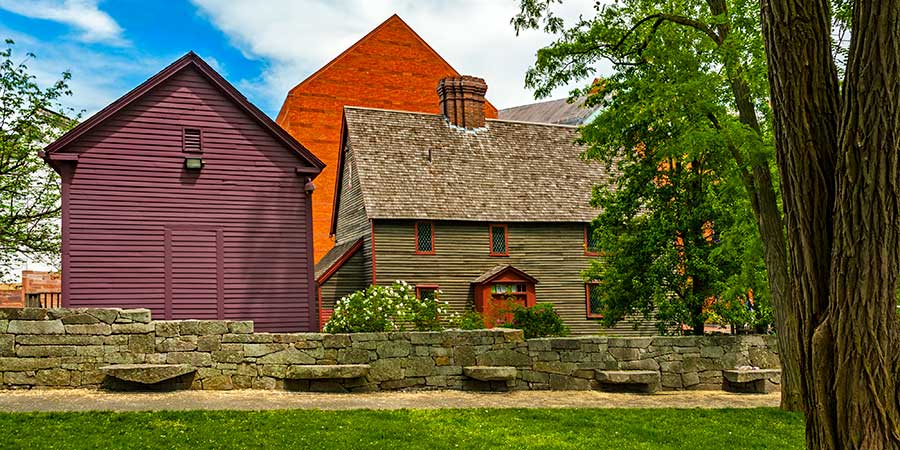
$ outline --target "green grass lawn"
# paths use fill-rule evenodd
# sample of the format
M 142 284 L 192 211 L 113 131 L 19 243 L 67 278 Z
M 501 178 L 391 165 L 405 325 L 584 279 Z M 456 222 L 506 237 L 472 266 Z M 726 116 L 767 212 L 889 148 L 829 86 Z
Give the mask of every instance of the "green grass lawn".
M 299 410 L 254 412 L 210 411 L 131 413 L 92 412 L 88 413 L 0 413 L 0 449 L 80 449 L 113 448 L 156 449 L 349 449 L 364 448 L 407 449 L 480 448 L 607 449 L 803 449 L 803 419 L 801 415 L 768 408 L 755 409 L 691 410 L 663 409 L 540 409 L 532 410 L 488 409 L 372 411 L 368 410 L 338 411 Z

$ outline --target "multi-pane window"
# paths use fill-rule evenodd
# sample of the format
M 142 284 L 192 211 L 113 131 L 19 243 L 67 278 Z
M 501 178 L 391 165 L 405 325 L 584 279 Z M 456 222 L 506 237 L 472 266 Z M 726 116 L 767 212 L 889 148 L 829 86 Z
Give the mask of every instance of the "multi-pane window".
M 601 307 L 601 284 L 594 282 L 585 284 L 586 292 L 586 314 L 588 318 L 602 318 Z
M 526 285 L 523 283 L 495 283 L 491 285 L 491 290 L 492 294 L 520 294 L 526 292 Z
M 427 221 L 421 221 L 415 223 L 416 237 L 416 254 L 434 254 L 434 227 L 433 222 Z
M 421 300 L 436 300 L 437 292 L 439 288 L 437 285 L 416 285 L 416 296 Z
M 506 225 L 491 225 L 490 228 L 491 249 L 490 256 L 508 256 L 508 229 Z
M 598 255 L 600 251 L 599 237 L 597 237 L 596 228 L 591 224 L 586 224 L 585 227 L 585 253 L 588 255 Z

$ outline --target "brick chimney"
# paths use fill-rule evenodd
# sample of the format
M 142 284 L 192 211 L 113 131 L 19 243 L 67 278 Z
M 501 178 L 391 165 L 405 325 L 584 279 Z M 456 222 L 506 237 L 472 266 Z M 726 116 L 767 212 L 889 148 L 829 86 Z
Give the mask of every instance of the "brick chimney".
M 451 124 L 463 128 L 470 129 L 481 128 L 485 126 L 484 102 L 487 85 L 483 79 L 471 76 L 457 76 L 440 79 L 436 90 L 440 100 L 440 109 L 443 115 L 448 118 Z

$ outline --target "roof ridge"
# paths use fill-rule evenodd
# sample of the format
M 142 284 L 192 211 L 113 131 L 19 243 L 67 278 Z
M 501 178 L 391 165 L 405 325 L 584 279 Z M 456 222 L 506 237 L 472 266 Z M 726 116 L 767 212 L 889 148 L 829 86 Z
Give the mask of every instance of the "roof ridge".
M 568 103 L 569 97 L 565 97 L 561 98 L 553 99 L 548 100 L 538 101 L 531 103 L 522 104 L 506 108 L 501 109 L 500 111 L 506 111 L 534 106 L 535 105 L 539 105 L 563 101 Z
M 406 114 L 443 117 L 443 115 L 439 113 L 430 113 L 417 111 L 399 110 L 395 110 L 383 108 L 356 106 L 345 105 L 343 108 L 346 110 L 350 109 L 355 110 L 365 110 L 382 112 Z M 485 122 L 493 122 L 508 123 L 530 125 L 548 126 L 553 127 L 578 129 L 578 125 L 560 124 L 556 123 L 536 122 L 522 121 L 494 118 L 485 118 Z

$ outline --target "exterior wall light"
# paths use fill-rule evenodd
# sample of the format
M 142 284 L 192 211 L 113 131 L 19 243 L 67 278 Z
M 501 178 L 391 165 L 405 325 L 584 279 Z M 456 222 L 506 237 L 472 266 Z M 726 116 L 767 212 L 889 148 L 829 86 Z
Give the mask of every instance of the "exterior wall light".
M 200 170 L 204 164 L 202 158 L 196 157 L 185 157 L 185 168 L 189 170 Z

